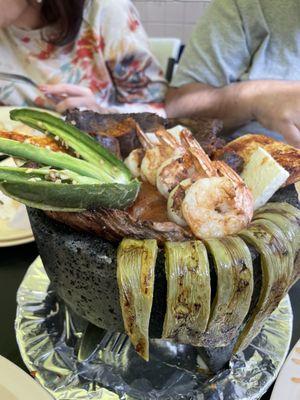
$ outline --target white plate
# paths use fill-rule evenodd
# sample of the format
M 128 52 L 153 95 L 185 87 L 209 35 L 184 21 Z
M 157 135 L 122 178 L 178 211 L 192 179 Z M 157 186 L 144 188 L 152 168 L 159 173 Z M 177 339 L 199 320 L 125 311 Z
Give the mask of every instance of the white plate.
M 0 400 L 51 400 L 52 398 L 36 381 L 27 374 L 12 363 L 4 358 L 0 356 Z
M 272 395 L 271 400 L 300 400 L 300 340 L 291 353 L 288 357 L 280 373 L 275 385 Z
M 35 240 L 34 239 L 33 235 L 25 206 L 11 199 L 6 196 L 0 191 L 0 199 L 3 204 L 0 203 L 0 247 L 5 247 L 18 245 L 28 243 Z M 8 158 L 0 163 L 1 165 L 10 166 L 16 166 L 12 158 Z
M 31 135 L 35 135 L 40 136 L 41 134 L 40 132 L 23 124 L 22 122 L 12 121 L 10 118 L 10 111 L 21 107 L 16 107 L 0 106 L 0 132 L 1 130 L 8 131 L 14 131 L 20 133 Z M 56 113 L 48 110 L 41 109 L 28 107 L 30 109 L 48 112 L 53 115 L 58 116 L 60 115 Z
M 1 106 L 0 109 L 0 132 L 1 130 L 8 131 L 15 131 L 17 132 L 31 135 L 32 134 L 34 135 L 36 131 L 33 129 L 23 124 L 22 122 L 12 121 L 9 114 L 11 110 L 18 108 L 16 107 L 11 107 Z
M 3 205 L 0 204 L 0 247 L 14 246 L 34 241 L 34 239 L 27 214 L 26 207 L 3 196 L 0 191 L 0 200 L 5 200 L 6 206 L 5 211 Z M 12 107 L 0 106 L 0 130 L 9 131 L 14 131 L 23 134 L 35 136 L 41 136 L 43 134 L 27 126 L 20 122 L 12 121 L 9 114 L 11 110 L 18 108 L 19 107 Z M 15 166 L 14 161 L 10 158 L 3 161 L 0 165 Z M 53 115 L 60 116 L 57 113 L 47 110 L 32 108 L 41 111 L 48 112 Z
M 17 246 L 30 243 L 34 241 L 35 240 L 33 236 L 31 236 L 27 238 L 24 238 L 17 240 L 4 241 L 0 241 L 0 248 L 3 248 Z

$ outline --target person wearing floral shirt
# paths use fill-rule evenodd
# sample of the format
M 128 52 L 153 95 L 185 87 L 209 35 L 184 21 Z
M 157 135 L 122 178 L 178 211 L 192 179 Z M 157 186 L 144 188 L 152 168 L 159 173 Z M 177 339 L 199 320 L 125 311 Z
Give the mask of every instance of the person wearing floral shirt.
M 111 110 L 158 111 L 162 110 L 166 87 L 166 83 L 161 69 L 149 49 L 147 36 L 140 22 L 136 9 L 130 0 L 10 0 L 8 5 L 6 0 L 0 0 L 0 72 L 19 74 L 30 78 L 38 84 L 38 89 L 26 84 L 0 80 L 0 105 L 37 106 L 62 112 L 69 108 L 81 107 L 103 112 Z

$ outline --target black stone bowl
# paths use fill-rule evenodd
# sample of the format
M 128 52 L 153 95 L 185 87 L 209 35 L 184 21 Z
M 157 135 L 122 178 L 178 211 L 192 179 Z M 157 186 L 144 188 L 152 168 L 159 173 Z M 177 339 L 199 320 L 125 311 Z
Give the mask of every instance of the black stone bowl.
M 119 332 L 124 332 L 124 328 L 119 299 L 117 280 L 117 273 L 116 246 L 100 237 L 76 231 L 47 217 L 44 212 L 38 210 L 30 209 L 28 210 L 32 228 L 43 264 L 51 282 L 59 297 L 76 313 L 98 327 Z M 161 337 L 163 322 L 166 309 L 166 280 L 164 272 L 164 256 L 162 250 L 157 257 L 154 299 L 150 324 L 150 336 L 154 338 Z
M 45 269 L 59 297 L 76 313 L 98 327 L 119 332 L 124 332 L 124 328 L 119 300 L 117 277 L 116 245 L 94 235 L 76 231 L 63 224 L 57 222 L 46 216 L 44 212 L 38 210 L 28 209 L 33 231 Z M 161 250 L 157 258 L 154 297 L 150 325 L 150 337 L 160 339 L 166 310 L 166 293 L 167 287 L 164 269 L 164 254 Z M 280 190 L 273 196 L 272 201 L 286 201 L 299 208 L 298 197 L 293 185 Z M 260 264 L 258 254 L 251 248 L 255 272 L 259 271 L 255 277 L 255 291 L 253 297 L 253 305 L 258 298 L 261 278 L 260 273 Z M 216 286 L 216 278 L 212 267 L 211 269 L 212 288 L 213 292 Z

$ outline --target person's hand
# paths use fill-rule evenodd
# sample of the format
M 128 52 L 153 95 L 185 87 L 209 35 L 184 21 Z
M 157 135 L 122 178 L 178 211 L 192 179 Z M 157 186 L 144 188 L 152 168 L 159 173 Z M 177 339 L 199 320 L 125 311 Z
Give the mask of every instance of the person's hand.
M 40 85 L 39 88 L 50 101 L 52 101 L 57 112 L 62 113 L 67 110 L 70 109 L 83 107 L 90 110 L 105 113 L 111 112 L 107 108 L 102 108 L 97 102 L 94 94 L 89 88 L 81 86 L 69 84 L 51 84 L 49 85 Z M 55 102 L 52 100 L 55 99 Z
M 266 81 L 257 82 L 255 93 L 249 97 L 249 102 L 252 112 L 253 118 L 266 128 L 279 133 L 285 138 L 288 143 L 296 147 L 300 148 L 300 83 L 296 82 Z

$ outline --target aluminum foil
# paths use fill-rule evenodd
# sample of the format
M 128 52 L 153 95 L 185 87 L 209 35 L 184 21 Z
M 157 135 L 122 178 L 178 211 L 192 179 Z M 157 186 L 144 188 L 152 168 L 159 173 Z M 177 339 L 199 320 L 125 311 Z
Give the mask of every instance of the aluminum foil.
M 96 346 L 87 360 L 80 362 L 77 356 L 82 336 L 87 324 L 83 319 L 69 312 L 53 290 L 39 257 L 30 267 L 19 289 L 17 298 L 18 306 L 15 325 L 17 339 L 24 362 L 35 377 L 50 393 L 55 399 L 62 400 L 88 399 L 93 400 L 133 399 L 144 400 L 160 399 L 167 400 L 187 399 L 204 400 L 257 400 L 265 393 L 276 378 L 285 359 L 290 345 L 293 318 L 290 301 L 287 296 L 266 323 L 261 333 L 243 353 L 233 358 L 229 368 L 214 376 L 209 376 L 205 371 L 205 366 L 196 349 L 191 346 L 179 345 L 160 340 L 152 340 L 150 348 L 150 362 L 146 363 L 137 355 L 129 344 L 120 357 Z

